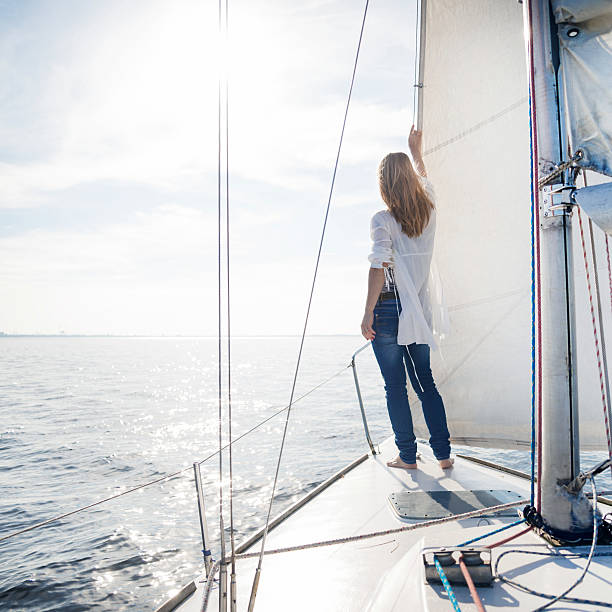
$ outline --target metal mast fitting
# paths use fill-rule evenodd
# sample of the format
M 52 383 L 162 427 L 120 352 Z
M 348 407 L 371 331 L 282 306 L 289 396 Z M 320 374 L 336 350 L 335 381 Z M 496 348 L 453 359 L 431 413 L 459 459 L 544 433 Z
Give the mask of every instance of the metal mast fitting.
M 542 311 L 542 428 L 541 504 L 540 509 L 546 532 L 590 538 L 593 518 L 591 505 L 582 492 L 572 496 L 564 486 L 574 480 L 579 473 L 578 400 L 576 375 L 574 286 L 573 282 L 571 216 L 566 205 L 559 196 L 565 193 L 569 185 L 564 185 L 564 172 L 555 177 L 556 184 L 547 186 L 540 199 L 540 214 L 542 285 L 541 295 Z M 524 8 L 528 35 L 533 36 L 533 105 L 536 109 L 533 119 L 536 125 L 539 166 L 545 176 L 561 165 L 563 159 L 557 86 L 558 40 L 553 32 L 549 0 L 528 0 Z

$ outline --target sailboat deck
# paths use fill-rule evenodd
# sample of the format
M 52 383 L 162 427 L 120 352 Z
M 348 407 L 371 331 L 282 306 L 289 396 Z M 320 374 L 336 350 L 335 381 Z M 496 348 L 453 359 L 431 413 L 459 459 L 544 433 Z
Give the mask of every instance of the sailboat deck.
M 516 516 L 490 517 L 448 522 L 441 525 L 344 544 L 265 556 L 256 604 L 258 610 L 382 611 L 405 610 L 408 605 L 415 610 L 450 610 L 451 605 L 442 586 L 430 586 L 424 582 L 421 549 L 430 546 L 453 546 L 516 520 Z M 454 469 L 442 471 L 426 446 L 419 449 L 422 455 L 418 471 L 406 471 L 388 468 L 385 463 L 397 453 L 391 439 L 381 445 L 381 454 L 368 458 L 290 516 L 269 533 L 266 549 L 285 547 L 394 528 L 410 522 L 400 520 L 391 509 L 388 494 L 402 490 L 410 491 L 513 490 L 528 499 L 529 481 L 457 458 Z M 561 592 L 579 576 L 584 559 L 568 561 L 513 553 L 502 560 L 501 569 L 509 577 L 532 587 L 556 594 Z M 612 557 L 594 558 L 587 578 L 572 592 L 572 596 L 612 602 Z M 534 609 L 546 601 L 497 581 L 494 587 L 478 588 L 483 603 L 497 609 Z M 257 559 L 237 561 L 238 610 L 246 609 Z M 495 549 L 494 559 L 506 549 L 545 550 L 549 548 L 535 535 L 529 533 Z M 201 609 L 204 580 L 196 581 L 197 590 L 176 609 L 182 612 L 195 612 Z M 453 589 L 463 611 L 476 610 L 467 588 L 458 586 Z M 489 544 L 522 529 L 514 527 L 483 542 Z M 217 589 L 214 585 L 208 610 L 217 609 Z M 575 605 L 563 603 L 564 609 L 585 610 L 584 604 Z M 259 551 L 259 541 L 246 552 Z

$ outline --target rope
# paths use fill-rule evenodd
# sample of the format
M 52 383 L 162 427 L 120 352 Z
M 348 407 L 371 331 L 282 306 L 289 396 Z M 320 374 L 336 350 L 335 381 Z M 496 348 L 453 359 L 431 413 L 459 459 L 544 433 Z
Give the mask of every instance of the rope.
M 465 513 L 422 522 L 382 531 L 374 532 L 353 536 L 298 545 L 276 549 L 265 550 L 263 555 L 269 555 L 306 550 L 354 542 L 429 527 L 476 517 L 509 509 L 525 503 L 526 499 L 487 508 L 483 508 Z M 212 584 L 215 572 L 221 561 L 217 561 L 212 567 L 207 582 L 205 590 L 202 611 L 205 612 L 208 600 L 208 593 Z M 260 552 L 236 554 L 236 559 L 247 559 L 259 557 Z
M 293 552 L 354 542 L 415 530 L 432 526 L 437 526 L 445 523 L 478 517 L 487 514 L 491 514 L 510 509 L 525 503 L 528 500 L 517 501 L 487 508 L 483 508 L 465 513 L 417 523 L 391 529 L 358 535 L 298 545 L 275 549 L 266 550 L 264 554 L 269 555 Z M 260 553 L 239 553 L 236 559 L 246 559 L 258 557 Z
M 202 612 L 205 612 L 207 608 L 210 595 L 211 588 L 214 581 L 214 577 L 220 565 L 220 560 L 216 560 L 211 567 L 210 573 L 207 578 L 206 583 L 204 590 L 203 599 L 201 607 Z
M 79 513 L 128 494 L 153 485 L 193 471 L 193 464 L 172 473 L 136 486 L 127 490 L 102 499 L 87 505 L 51 518 L 44 521 L 0 537 L 0 542 L 7 540 L 16 536 L 48 525 L 75 514 Z M 222 447 L 222 451 L 228 449 L 230 444 L 234 444 L 243 438 L 252 433 L 277 416 L 288 410 L 288 405 L 268 417 L 250 429 L 245 432 L 229 443 Z M 350 368 L 350 363 L 330 377 L 309 390 L 293 402 L 294 405 Z M 220 452 L 216 450 L 198 463 L 201 465 L 214 457 Z
M 434 563 L 437 571 L 439 575 L 450 602 L 456 612 L 461 612 L 461 610 L 453 591 L 447 578 L 441 565 L 436 557 L 434 555 Z
M 589 553 L 573 553 L 568 555 L 564 555 L 560 553 L 556 553 L 521 550 L 510 550 L 504 552 L 498 557 L 495 569 L 497 572 L 497 565 L 504 555 L 514 553 L 519 553 L 529 555 L 535 555 L 553 557 L 558 556 L 568 560 L 578 558 L 583 558 L 587 557 Z M 527 593 L 540 597 L 554 599 L 556 596 L 537 591 L 519 583 L 506 578 L 500 574 L 497 574 L 497 578 Z M 581 598 L 577 598 L 564 596 L 560 601 L 564 601 L 570 603 L 584 604 L 603 607 L 612 608 L 612 603 Z M 594 553 L 591 557 L 607 557 L 612 556 L 612 553 Z
M 550 183 L 556 178 L 560 176 L 567 170 L 573 166 L 577 161 L 581 160 L 583 156 L 582 151 L 579 150 L 568 160 L 559 164 L 551 173 L 541 178 L 538 182 L 538 186 L 540 189 L 546 185 Z
M 462 554 L 459 556 L 458 563 L 467 585 L 471 596 L 478 611 L 479 612 L 485 612 L 485 609 L 479 596 L 471 576 L 468 570 L 466 565 Z
M 554 603 L 562 601 L 607 607 L 612 608 L 612 603 L 607 603 L 585 599 L 566 597 L 574 588 L 580 584 L 586 575 L 593 557 L 596 556 L 610 556 L 612 553 L 604 553 L 596 554 L 594 553 L 597 541 L 598 527 L 596 503 L 593 506 L 593 533 L 591 546 L 584 569 L 578 579 L 560 595 L 556 596 L 536 591 L 519 583 L 506 578 L 498 572 L 498 567 L 501 560 L 505 555 L 512 553 L 528 554 L 555 557 L 561 557 L 566 559 L 586 556 L 585 554 L 573 553 L 569 555 L 564 555 L 560 553 L 518 550 L 510 550 L 503 553 L 497 558 L 494 569 L 494 573 L 498 579 L 514 586 L 530 594 L 540 597 L 547 598 L 551 600 L 542 606 L 538 607 L 534 612 L 538 612 L 547 608 Z M 594 479 L 590 477 L 593 499 L 597 499 L 597 493 Z
M 612 309 L 612 267 L 610 257 L 610 253 L 608 236 L 609 235 L 605 234 L 605 241 L 607 261 L 609 283 L 610 297 L 611 311 Z
M 458 547 L 464 547 L 469 545 L 475 542 L 486 538 L 492 535 L 494 535 L 510 528 L 518 525 L 524 523 L 525 519 L 521 519 L 506 525 L 505 525 L 500 528 L 494 530 L 485 534 L 471 539 L 458 545 Z
M 487 546 L 487 548 L 492 549 L 502 545 L 521 536 L 522 535 L 530 531 L 533 528 L 530 526 L 525 529 L 519 532 Z
M 254 609 L 255 600 L 259 578 L 272 509 L 288 428 L 293 400 L 309 318 L 316 282 L 331 204 L 347 120 L 359 57 L 368 8 L 369 0 L 366 0 L 363 15 L 361 26 L 344 116 L 334 167 L 319 245 L 306 313 L 300 343 L 288 408 L 272 489 L 262 540 L 260 556 L 253 582 L 249 604 L 249 612 Z
M 612 457 L 612 440 L 610 432 L 610 426 L 608 416 L 608 409 L 605 390 L 604 375 L 602 367 L 599 342 L 596 323 L 593 300 L 588 260 L 585 243 L 582 219 L 580 208 L 578 208 L 578 216 L 581 240 L 584 262 L 588 292 L 592 323 L 596 355 L 599 375 L 601 396 L 603 406 L 604 418 L 606 433 L 609 456 Z
M 530 491 L 530 504 L 535 507 L 535 468 L 536 464 L 535 460 L 536 442 L 536 399 L 537 395 L 536 378 L 536 279 L 536 230 L 535 219 L 534 174 L 533 147 L 530 147 L 530 169 L 531 177 L 530 181 L 531 199 L 531 211 L 530 215 L 531 231 L 531 388 L 531 468 Z M 529 119 L 530 133 L 533 134 L 532 130 L 531 95 L 529 97 Z M 539 235 L 539 225 L 537 231 Z
M 539 191 L 536 187 L 538 183 L 538 163 L 537 108 L 535 94 L 535 76 L 532 21 L 533 22 L 531 2 L 528 2 L 528 45 L 529 73 L 529 97 L 530 153 L 531 226 L 532 236 L 531 252 L 532 256 L 532 283 L 531 287 L 532 295 L 532 412 L 531 417 L 532 425 L 531 448 L 531 496 L 532 504 L 540 510 L 541 498 L 542 433 L 542 332 L 541 295 L 541 254 L 540 231 Z M 535 491 L 534 482 L 536 478 L 536 447 L 537 449 L 537 501 L 535 501 Z M 536 419 L 537 421 L 537 444 L 536 441 Z
M 498 558 L 495 567 L 496 577 L 502 581 L 515 587 L 527 593 L 544 598 L 554 599 L 557 596 L 537 591 L 519 583 L 504 577 L 503 575 L 497 573 L 497 566 L 502 557 L 508 554 L 515 553 L 553 557 L 557 556 L 566 559 L 584 558 L 588 556 L 588 553 L 574 553 L 567 555 L 557 553 L 521 550 L 509 550 L 502 553 Z M 571 603 L 584 604 L 609 608 L 612 608 L 612 603 L 580 598 L 564 596 L 560 601 Z M 612 553 L 594 553 L 591 557 L 605 557 L 612 556 Z

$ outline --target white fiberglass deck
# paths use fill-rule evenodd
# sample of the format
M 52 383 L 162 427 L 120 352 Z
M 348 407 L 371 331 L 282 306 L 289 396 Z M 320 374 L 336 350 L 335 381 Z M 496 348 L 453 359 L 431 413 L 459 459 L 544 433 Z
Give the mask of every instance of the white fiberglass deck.
M 429 586 L 424 582 L 421 549 L 425 546 L 453 546 L 516 519 L 516 517 L 475 518 L 352 543 L 267 556 L 264 560 L 255 610 L 266 612 L 285 610 L 334 611 L 453 610 L 442 586 Z M 457 458 L 454 469 L 442 471 L 426 446 L 419 448 L 422 455 L 418 471 L 406 471 L 388 468 L 385 463 L 396 454 L 393 442 L 389 439 L 381 447 L 381 454 L 367 459 L 298 510 L 269 533 L 266 548 L 270 549 L 389 529 L 405 524 L 394 515 L 387 498 L 390 493 L 401 490 L 422 491 L 475 489 L 510 489 L 529 497 L 529 481 Z M 559 594 L 579 576 L 584 559 L 570 561 L 517 554 L 505 557 L 500 568 L 507 577 L 548 593 Z M 494 586 L 478 588 L 484 605 L 492 609 L 530 610 L 547 601 L 495 580 Z M 594 558 L 588 576 L 571 594 L 572 596 L 612 602 L 612 557 Z M 237 561 L 238 610 L 246 610 L 257 559 Z M 546 550 L 547 546 L 535 535 L 529 533 L 494 550 L 493 559 L 507 549 Z M 176 609 L 182 612 L 195 612 L 201 609 L 204 580 L 196 582 L 197 590 Z M 463 611 L 476 610 L 467 588 L 458 586 L 453 589 Z M 520 525 L 483 541 L 483 546 L 523 529 Z M 208 610 L 218 610 L 216 585 L 209 601 Z M 560 603 L 564 610 L 583 610 L 596 608 Z M 247 552 L 259 550 L 260 543 L 255 543 Z

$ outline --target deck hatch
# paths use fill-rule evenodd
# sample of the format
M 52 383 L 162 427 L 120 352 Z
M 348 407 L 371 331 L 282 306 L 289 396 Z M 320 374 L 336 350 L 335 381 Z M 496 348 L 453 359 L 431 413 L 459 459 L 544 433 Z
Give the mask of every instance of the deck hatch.
M 392 508 L 399 518 L 405 520 L 427 520 L 447 517 L 516 501 L 522 498 L 520 494 L 509 490 L 470 490 L 450 491 L 444 490 L 442 491 L 402 491 L 391 493 L 389 499 Z M 494 513 L 500 516 L 516 516 L 516 508 Z

